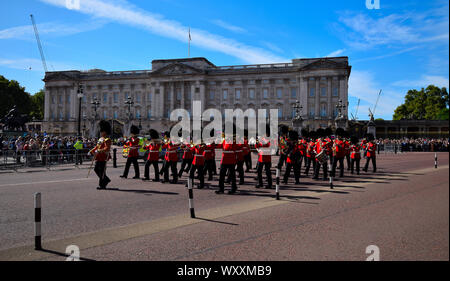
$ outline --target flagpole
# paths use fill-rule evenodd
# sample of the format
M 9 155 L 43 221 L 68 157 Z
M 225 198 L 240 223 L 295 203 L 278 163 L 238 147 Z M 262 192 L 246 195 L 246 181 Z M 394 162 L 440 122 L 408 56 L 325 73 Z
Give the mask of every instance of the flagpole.
M 191 37 L 190 32 L 190 28 L 189 26 L 189 30 L 188 45 L 188 58 L 190 58 L 190 45 Z

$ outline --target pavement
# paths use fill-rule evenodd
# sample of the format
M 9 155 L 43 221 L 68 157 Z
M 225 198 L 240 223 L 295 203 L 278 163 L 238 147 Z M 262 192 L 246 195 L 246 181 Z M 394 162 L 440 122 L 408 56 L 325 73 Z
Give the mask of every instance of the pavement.
M 363 173 L 358 177 L 345 173 L 346 177 L 335 179 L 333 190 L 326 181 L 315 181 L 308 177 L 301 177 L 301 185 L 294 185 L 293 177 L 288 184 L 280 186 L 281 200 L 275 200 L 275 190 L 255 189 L 254 173 L 246 173 L 246 185 L 240 186 L 237 195 L 215 195 L 218 175 L 204 190 L 194 189 L 195 219 L 190 218 L 185 173 L 177 185 L 165 184 L 118 178 L 123 170 L 124 159 L 120 158 L 119 167 L 115 169 L 109 164 L 108 175 L 113 180 L 106 191 L 96 191 L 97 179 L 94 173 L 87 177 L 90 162 L 77 168 L 72 165 L 54 166 L 50 170 L 39 168 L 0 172 L 0 260 L 65 260 L 66 246 L 73 245 L 79 246 L 81 258 L 87 260 L 326 260 L 364 260 L 369 256 L 365 249 L 370 245 L 378 246 L 381 260 L 449 260 L 449 153 L 438 153 L 439 165 L 434 169 L 434 153 L 414 153 L 380 154 L 377 159 L 378 173 Z M 43 251 L 34 251 L 34 209 L 33 195 L 37 192 L 42 193 L 42 219 Z

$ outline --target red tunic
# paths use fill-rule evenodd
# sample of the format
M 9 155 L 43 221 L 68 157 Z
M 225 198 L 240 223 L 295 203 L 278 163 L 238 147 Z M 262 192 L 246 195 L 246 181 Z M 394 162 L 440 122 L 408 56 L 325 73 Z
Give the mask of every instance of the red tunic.
M 350 148 L 350 155 L 351 159 L 361 159 L 361 152 L 360 154 L 361 147 L 358 145 L 352 145 Z
M 194 156 L 192 164 L 196 166 L 203 166 L 205 161 L 203 153 L 204 153 L 204 147 L 199 145 L 198 145 L 194 147 Z
M 244 156 L 248 155 L 250 152 L 250 147 L 248 143 L 248 140 L 244 140 L 244 145 L 243 143 L 242 148 Z
M 341 140 L 335 140 L 335 145 L 336 155 L 334 155 L 338 158 L 342 158 L 345 157 L 346 153 L 345 146 L 344 142 Z
M 310 141 L 307 148 L 306 152 L 306 156 L 309 158 L 313 157 L 315 152 L 315 143 L 314 141 Z
M 91 154 L 95 152 L 96 154 L 95 160 L 100 162 L 104 162 L 109 160 L 110 158 L 110 154 L 109 154 L 112 142 L 111 143 L 111 139 L 107 138 L 100 138 L 96 147 L 92 150 Z
M 130 147 L 129 148 L 128 158 L 133 157 L 137 157 L 139 156 L 139 152 L 138 150 L 140 146 L 139 145 L 139 138 L 135 137 L 131 137 L 129 141 L 126 142 L 126 146 Z
M 213 144 L 209 144 L 208 146 L 207 144 L 203 154 L 205 158 L 205 160 L 210 160 L 214 159 L 215 151 L 214 153 L 215 145 Z
M 241 162 L 244 161 L 244 152 L 243 147 L 244 149 L 244 144 L 236 144 L 236 158 L 237 162 Z
M 178 160 L 177 149 L 178 151 L 178 145 L 172 144 L 174 143 L 168 143 L 170 144 L 165 144 L 161 147 L 166 149 L 165 158 L 166 161 L 171 162 L 177 162 Z
M 375 143 L 371 142 L 369 142 L 367 146 L 367 157 L 375 157 L 376 155 L 376 147 L 377 145 Z
M 267 144 L 258 143 L 254 146 L 257 148 L 263 148 L 258 151 L 258 162 L 264 163 L 268 163 L 271 162 L 271 153 L 267 153 L 269 152 L 268 149 L 270 146 L 270 142 L 265 143 Z
M 306 140 L 301 140 L 301 142 L 297 145 L 301 156 L 306 156 L 307 143 Z
M 236 155 L 235 151 L 236 149 L 236 145 L 231 142 L 227 142 L 225 141 L 220 145 L 222 148 L 222 155 L 221 164 L 228 165 L 232 165 L 236 164 Z
M 294 145 L 293 148 L 293 150 L 287 155 L 287 159 L 286 162 L 290 164 L 291 164 L 295 163 L 296 159 L 296 156 L 298 156 L 299 148 L 298 150 L 298 145 Z
M 156 143 L 152 143 L 144 147 L 144 150 L 149 150 L 148 156 L 147 159 L 149 161 L 158 161 L 159 159 L 159 152 L 161 145 L 162 144 Z
M 183 159 L 188 160 L 192 160 L 194 156 L 194 148 L 189 145 L 188 145 L 184 148 Z

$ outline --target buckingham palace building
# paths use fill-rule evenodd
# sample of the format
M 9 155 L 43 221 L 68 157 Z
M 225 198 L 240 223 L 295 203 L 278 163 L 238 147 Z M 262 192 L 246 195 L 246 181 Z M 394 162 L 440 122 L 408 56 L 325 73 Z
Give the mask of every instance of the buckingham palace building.
M 225 109 L 274 109 L 278 109 L 279 124 L 290 125 L 295 114 L 294 106 L 298 100 L 302 108 L 301 115 L 304 119 L 303 126 L 311 130 L 332 125 L 337 114 L 337 106 L 340 100 L 346 106 L 348 99 L 348 81 L 351 71 L 351 67 L 348 62 L 348 57 L 335 57 L 300 59 L 294 59 L 288 63 L 224 66 L 217 66 L 206 59 L 201 57 L 163 60 L 153 60 L 151 70 L 124 71 L 115 71 L 109 72 L 98 69 L 86 71 L 65 71 L 45 72 L 45 111 L 43 130 L 50 134 L 76 135 L 80 125 L 83 136 L 92 136 L 96 134 L 96 123 L 102 119 L 113 121 L 116 126 L 114 131 L 119 133 L 131 124 L 138 125 L 142 128 L 144 135 L 151 128 L 161 131 L 168 130 L 173 123 L 169 118 L 172 110 L 182 108 L 191 113 L 193 101 L 201 101 L 202 109 L 215 108 L 223 113 Z M 347 117 L 348 106 L 341 112 Z

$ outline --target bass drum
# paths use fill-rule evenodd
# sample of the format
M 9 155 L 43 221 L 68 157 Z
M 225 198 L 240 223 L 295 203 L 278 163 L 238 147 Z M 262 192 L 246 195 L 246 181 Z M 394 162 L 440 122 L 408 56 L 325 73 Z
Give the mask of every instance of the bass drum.
M 318 154 L 317 153 L 316 158 L 319 163 L 322 164 L 326 163 L 328 158 L 325 152 L 325 150 L 323 150 Z

